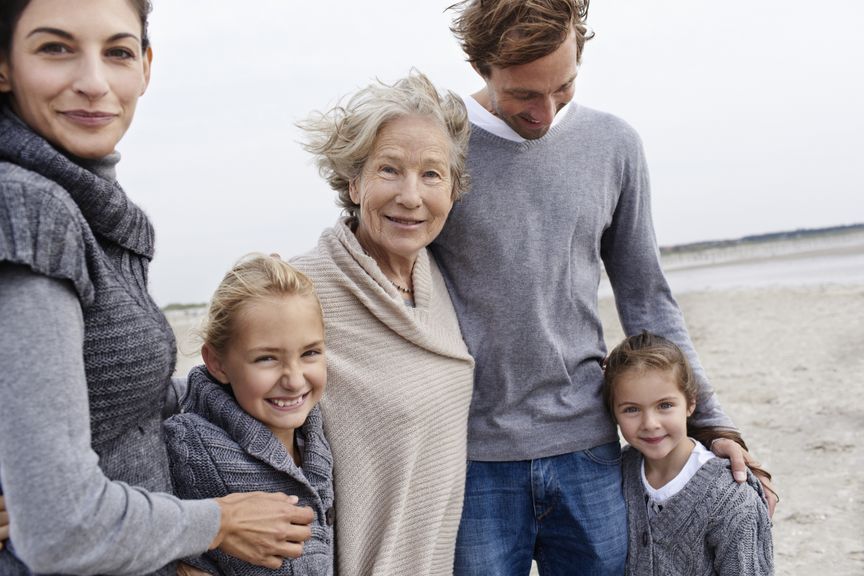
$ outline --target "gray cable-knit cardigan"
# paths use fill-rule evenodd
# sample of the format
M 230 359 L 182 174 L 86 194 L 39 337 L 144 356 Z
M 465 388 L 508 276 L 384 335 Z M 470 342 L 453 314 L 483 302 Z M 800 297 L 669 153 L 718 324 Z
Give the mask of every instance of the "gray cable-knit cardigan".
M 277 571 L 255 566 L 229 556 L 218 550 L 211 551 L 200 557 L 187 559 L 188 563 L 213 574 L 246 575 L 331 575 L 333 570 L 333 523 L 334 519 L 331 451 L 323 433 L 322 420 L 319 407 L 314 407 L 303 426 L 296 431 L 302 444 L 302 469 L 296 465 L 280 440 L 263 424 L 246 413 L 236 402 L 229 389 L 215 381 L 202 365 L 189 372 L 187 393 L 181 402 L 182 412 L 166 421 L 165 426 L 171 473 L 176 493 L 183 498 L 211 498 L 224 496 L 230 493 L 255 491 L 282 492 L 299 497 L 300 505 L 311 507 L 315 513 L 311 539 L 305 542 L 303 554 L 299 559 L 286 559 Z
M 715 458 L 705 463 L 681 491 L 667 500 L 658 514 L 649 519 L 641 476 L 642 455 L 636 450 L 628 447 L 623 452 L 623 483 L 628 512 L 628 544 L 627 575 L 632 576 L 760 576 L 774 574 L 771 527 L 761 484 L 749 471 L 747 483 L 739 484 L 732 479 L 728 459 Z

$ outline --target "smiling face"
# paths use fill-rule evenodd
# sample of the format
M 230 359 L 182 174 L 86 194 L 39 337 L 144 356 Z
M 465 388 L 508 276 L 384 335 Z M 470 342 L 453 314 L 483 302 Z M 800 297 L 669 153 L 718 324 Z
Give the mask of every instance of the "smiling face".
M 211 374 L 224 384 L 230 385 L 237 402 L 245 412 L 264 424 L 278 437 L 293 455 L 294 430 L 302 426 L 311 410 L 321 398 L 326 382 L 326 369 L 323 321 L 318 303 L 313 296 L 288 295 L 260 298 L 243 304 L 231 328 L 231 335 L 223 351 L 219 353 L 205 345 L 201 352 Z
M 536 139 L 544 136 L 551 126 L 554 116 L 573 98 L 578 62 L 578 52 L 575 32 L 571 31 L 567 39 L 553 52 L 529 63 L 502 68 L 491 65 L 489 75 L 484 77 L 486 84 L 485 92 L 491 112 L 500 118 L 518 134 L 526 139 Z
M 626 370 L 615 378 L 613 396 L 614 416 L 626 441 L 644 455 L 647 466 L 681 461 L 682 466 L 693 446 L 687 439 L 687 419 L 695 408 L 695 404 L 689 404 L 679 388 L 675 372 L 667 370 L 633 368 Z
M 103 157 L 111 153 L 130 125 L 138 99 L 144 92 L 149 81 L 150 52 L 142 49 L 142 22 L 128 0 L 32 0 L 23 12 L 14 30 L 9 54 L 0 56 L 0 91 L 8 93 L 11 108 L 26 124 L 56 147 L 78 157 L 92 159 Z
M 432 242 L 441 231 L 452 206 L 453 185 L 450 173 L 451 144 L 448 135 L 432 119 L 419 116 L 405 116 L 386 123 L 379 131 L 372 150 L 363 167 L 360 176 L 351 183 L 349 190 L 352 201 L 359 205 L 359 223 L 356 233 L 359 241 L 368 252 L 376 257 L 414 259 L 420 251 Z

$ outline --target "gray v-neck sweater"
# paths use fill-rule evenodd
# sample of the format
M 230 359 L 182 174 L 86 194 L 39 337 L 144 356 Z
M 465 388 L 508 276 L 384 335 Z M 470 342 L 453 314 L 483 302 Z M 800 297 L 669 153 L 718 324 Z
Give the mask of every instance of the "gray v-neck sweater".
M 648 173 L 641 143 L 635 131 L 620 119 L 573 103 L 566 116 L 541 139 L 516 142 L 503 139 L 472 125 L 468 163 L 473 188 L 454 206 L 444 229 L 432 247 L 448 286 L 466 344 L 477 362 L 469 422 L 468 458 L 475 460 L 504 461 L 538 458 L 588 449 L 617 439 L 615 427 L 601 400 L 602 362 L 606 352 L 597 306 L 601 270 L 604 264 L 615 293 L 619 315 L 627 335 L 646 329 L 669 338 L 684 349 L 693 364 L 700 386 L 695 424 L 732 427 L 732 423 L 720 409 L 691 344 L 681 313 L 663 275 L 652 225 Z

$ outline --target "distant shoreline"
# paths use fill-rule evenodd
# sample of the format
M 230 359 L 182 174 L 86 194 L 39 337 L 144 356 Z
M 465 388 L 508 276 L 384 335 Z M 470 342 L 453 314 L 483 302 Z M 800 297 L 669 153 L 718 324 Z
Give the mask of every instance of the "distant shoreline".
M 707 267 L 757 265 L 769 261 L 775 263 L 786 260 L 790 262 L 790 267 L 798 260 L 827 258 L 832 259 L 851 257 L 850 265 L 858 265 L 857 258 L 864 258 L 864 224 L 789 231 L 748 236 L 737 239 L 700 242 L 660 247 L 661 259 L 664 271 L 673 278 L 677 273 L 692 270 L 695 275 L 698 269 Z M 172 318 L 199 317 L 206 309 L 208 303 L 173 303 L 164 307 L 163 311 Z M 600 288 L 601 297 L 611 295 L 611 290 L 604 272 Z M 819 278 L 808 278 L 808 283 L 812 283 Z M 859 283 L 856 278 L 852 283 Z

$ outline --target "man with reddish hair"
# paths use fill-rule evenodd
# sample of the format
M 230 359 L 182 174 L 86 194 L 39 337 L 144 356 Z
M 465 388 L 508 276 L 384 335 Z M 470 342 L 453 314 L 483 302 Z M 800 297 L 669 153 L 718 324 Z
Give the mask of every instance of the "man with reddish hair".
M 472 125 L 468 164 L 473 189 L 455 205 L 433 249 L 448 285 L 467 345 L 476 359 L 475 384 L 469 419 L 468 468 L 464 506 L 457 544 L 455 574 L 526 575 L 535 558 L 542 574 L 623 574 L 627 550 L 626 510 L 621 491 L 620 450 L 616 428 L 601 400 L 602 364 L 606 351 L 596 303 L 602 265 L 611 280 L 621 321 L 627 335 L 649 330 L 673 341 L 687 353 L 699 380 L 698 410 L 692 424 L 735 430 L 714 397 L 661 268 L 651 217 L 648 173 L 640 139 L 633 129 L 619 118 L 572 103 L 575 81 L 585 42 L 592 36 L 586 25 L 588 0 L 467 0 L 452 7 L 458 13 L 452 28 L 471 64 L 485 82 L 482 89 L 465 99 Z M 732 460 L 736 479 L 746 479 L 743 450 L 732 440 L 717 440 L 713 449 Z

